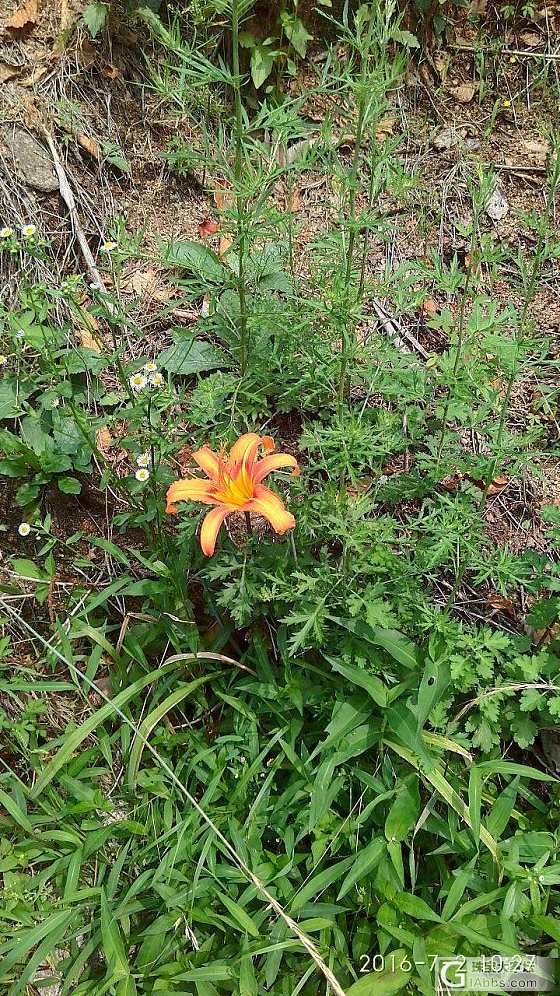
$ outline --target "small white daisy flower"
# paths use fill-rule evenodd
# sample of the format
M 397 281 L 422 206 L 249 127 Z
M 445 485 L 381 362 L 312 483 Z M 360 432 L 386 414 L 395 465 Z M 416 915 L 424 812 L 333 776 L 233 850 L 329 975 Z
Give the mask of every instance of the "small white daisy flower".
M 148 382 L 151 387 L 159 387 L 163 386 L 165 382 L 162 374 L 158 372 L 149 375 Z
M 110 240 L 105 240 L 101 243 L 100 250 L 106 252 L 111 252 L 115 250 L 118 245 L 116 241 Z
M 157 370 L 157 365 L 154 361 L 150 361 L 145 364 L 143 370 L 144 368 L 145 373 L 155 373 Z
M 135 477 L 139 482 L 143 483 L 147 481 L 150 477 L 150 473 L 148 469 L 140 467 L 135 473 Z
M 31 525 L 27 522 L 22 522 L 18 527 L 18 532 L 21 537 L 28 537 L 31 532 Z
M 136 459 L 136 463 L 138 467 L 145 468 L 149 466 L 150 460 L 150 455 L 147 451 L 138 455 Z
M 143 373 L 138 372 L 132 375 L 129 379 L 130 385 L 134 391 L 140 391 L 145 387 L 147 382 L 146 378 Z
M 36 231 L 36 226 L 32 224 L 26 224 L 21 229 L 21 233 L 25 238 L 29 238 L 35 235 Z
M 14 235 L 14 229 L 7 226 L 0 229 L 0 239 L 7 239 Z

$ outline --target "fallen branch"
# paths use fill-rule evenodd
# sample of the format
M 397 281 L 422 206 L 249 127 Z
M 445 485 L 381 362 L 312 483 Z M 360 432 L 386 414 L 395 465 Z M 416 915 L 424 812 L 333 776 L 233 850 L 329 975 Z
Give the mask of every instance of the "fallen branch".
M 403 340 L 415 349 L 423 359 L 427 359 L 429 354 L 413 334 L 405 329 L 393 318 L 389 315 L 379 302 L 373 299 L 371 303 L 383 329 L 393 340 L 396 346 L 406 352 L 410 352 Z
M 53 139 L 49 132 L 45 128 L 44 133 L 50 150 L 59 185 L 60 194 L 68 209 L 73 231 L 77 239 L 86 264 L 90 281 L 98 285 L 100 290 L 106 292 L 105 286 L 96 264 L 78 215 L 75 199 Z

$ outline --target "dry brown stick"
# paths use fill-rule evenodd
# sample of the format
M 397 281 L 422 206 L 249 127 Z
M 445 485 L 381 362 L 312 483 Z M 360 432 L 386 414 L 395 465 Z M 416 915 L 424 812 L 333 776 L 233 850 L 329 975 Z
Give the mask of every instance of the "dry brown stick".
M 60 194 L 67 207 L 73 230 L 81 249 L 91 281 L 98 285 L 101 290 L 106 292 L 105 285 L 97 267 L 95 261 L 79 219 L 75 199 L 53 139 L 49 132 L 45 128 L 44 133 L 50 150 L 59 185 Z
M 427 359 L 429 355 L 415 336 L 410 332 L 402 328 L 396 320 L 390 317 L 383 307 L 374 298 L 371 303 L 382 326 L 385 332 L 392 337 L 396 345 L 401 348 L 404 347 L 403 338 L 416 350 L 423 359 Z
M 502 54 L 530 58 L 541 58 L 547 60 L 560 60 L 560 52 L 547 53 L 528 50 L 522 50 L 503 48 L 495 51 L 491 48 L 482 48 L 470 45 L 455 44 L 450 46 L 453 50 L 461 51 L 476 52 L 483 51 L 489 54 L 501 55 Z

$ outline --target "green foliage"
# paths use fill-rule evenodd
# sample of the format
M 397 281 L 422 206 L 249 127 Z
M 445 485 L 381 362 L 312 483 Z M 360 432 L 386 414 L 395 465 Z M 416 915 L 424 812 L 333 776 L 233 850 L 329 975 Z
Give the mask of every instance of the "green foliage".
M 192 23 L 228 26 L 232 59 L 149 10 L 139 12 L 169 56 L 152 85 L 176 108 L 196 107 L 203 152 L 176 142 L 167 158 L 176 171 L 205 170 L 202 184 L 218 192 L 219 252 L 201 240 L 162 242 L 156 253 L 117 218 L 98 260 L 108 290 L 75 277 L 55 287 L 27 280 L 25 262 L 49 259 L 50 245 L 39 236 L 6 235 L 1 251 L 23 263 L 20 300 L 1 314 L 0 475 L 16 482 L 27 520 L 18 527 L 7 514 L 0 607 L 7 634 L 0 643 L 0 987 L 13 996 L 36 984 L 46 965 L 66 991 L 120 996 L 317 995 L 330 969 L 348 996 L 433 993 L 432 959 L 440 954 L 550 954 L 558 951 L 559 782 L 540 750 L 560 716 L 558 512 L 553 503 L 537 511 L 544 538 L 538 550 L 511 550 L 492 531 L 489 513 L 510 490 L 525 516 L 538 453 L 546 449 L 556 387 L 525 425 L 511 418 L 512 386 L 523 377 L 538 382 L 550 353 L 527 319 L 540 272 L 558 253 L 551 222 L 559 170 L 551 163 L 548 199 L 525 256 L 496 245 L 480 220 L 491 180 L 479 167 L 458 166 L 473 210 L 464 228 L 472 263 L 434 254 L 382 275 L 368 271 L 369 240 L 387 241 L 384 196 L 414 197 L 414 183 L 396 162 L 396 144 L 376 137 L 416 36 L 405 30 L 392 3 L 345 8 L 335 44 L 346 46 L 346 61 L 327 53 L 320 91 L 337 98 L 353 128 L 350 158 L 325 127 L 310 134 L 299 100 L 273 99 L 251 110 L 255 94 L 239 67 L 239 45 L 250 47 L 254 86 L 263 86 L 277 58 L 304 57 L 309 38 L 293 7 L 280 10 L 281 34 L 258 42 L 239 32 L 252 7 L 236 0 L 189 9 Z M 294 529 L 279 537 L 255 513 L 229 515 L 211 559 L 199 549 L 200 503 L 181 503 L 177 517 L 166 516 L 165 493 L 172 480 L 200 473 L 191 455 L 204 444 L 219 451 L 248 430 L 275 437 L 279 451 L 297 455 L 302 475 L 267 478 L 297 520 Z M 332 177 L 336 203 L 303 263 L 290 200 L 279 207 L 277 189 L 293 194 L 303 170 Z M 143 317 L 123 301 L 123 268 L 139 259 L 160 267 L 174 287 L 173 303 Z M 383 299 L 405 325 L 429 292 L 447 303 L 424 323 L 441 348 L 431 354 L 408 338 L 397 341 L 378 311 Z M 480 267 L 509 279 L 513 305 L 501 309 L 476 278 Z M 86 11 L 92 36 L 104 27 L 90 12 Z

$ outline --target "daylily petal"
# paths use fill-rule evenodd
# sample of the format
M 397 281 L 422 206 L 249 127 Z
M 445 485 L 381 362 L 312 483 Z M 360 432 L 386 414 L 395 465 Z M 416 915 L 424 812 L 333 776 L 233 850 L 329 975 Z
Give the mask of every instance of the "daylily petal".
M 266 453 L 272 453 L 275 449 L 275 442 L 271 436 L 262 436 L 261 440 L 263 447 Z
M 240 437 L 232 447 L 229 456 L 226 471 L 234 478 L 243 464 L 250 474 L 253 462 L 261 442 L 261 437 L 255 433 L 246 433 Z
M 217 481 L 219 476 L 219 460 L 217 455 L 208 446 L 204 446 L 192 453 L 192 457 L 198 465 L 212 480 Z
M 176 481 L 169 488 L 166 495 L 167 503 L 166 512 L 172 513 L 177 511 L 175 502 L 192 500 L 208 504 L 215 504 L 216 500 L 209 490 L 212 486 L 210 482 L 196 478 L 191 478 Z
M 292 476 L 296 476 L 300 473 L 298 464 L 295 458 L 288 454 L 278 454 L 267 456 L 260 460 L 254 465 L 252 477 L 255 484 L 259 483 L 272 471 L 288 467 L 293 467 Z
M 245 509 L 259 514 L 265 517 L 276 532 L 281 535 L 295 526 L 295 520 L 293 515 L 287 511 L 281 500 L 276 494 L 265 487 L 258 485 L 255 489 L 255 498 L 246 503 Z
M 203 521 L 200 536 L 201 547 L 204 554 L 209 557 L 214 553 L 217 536 L 225 517 L 229 514 L 231 510 L 222 506 L 218 506 L 207 513 Z

